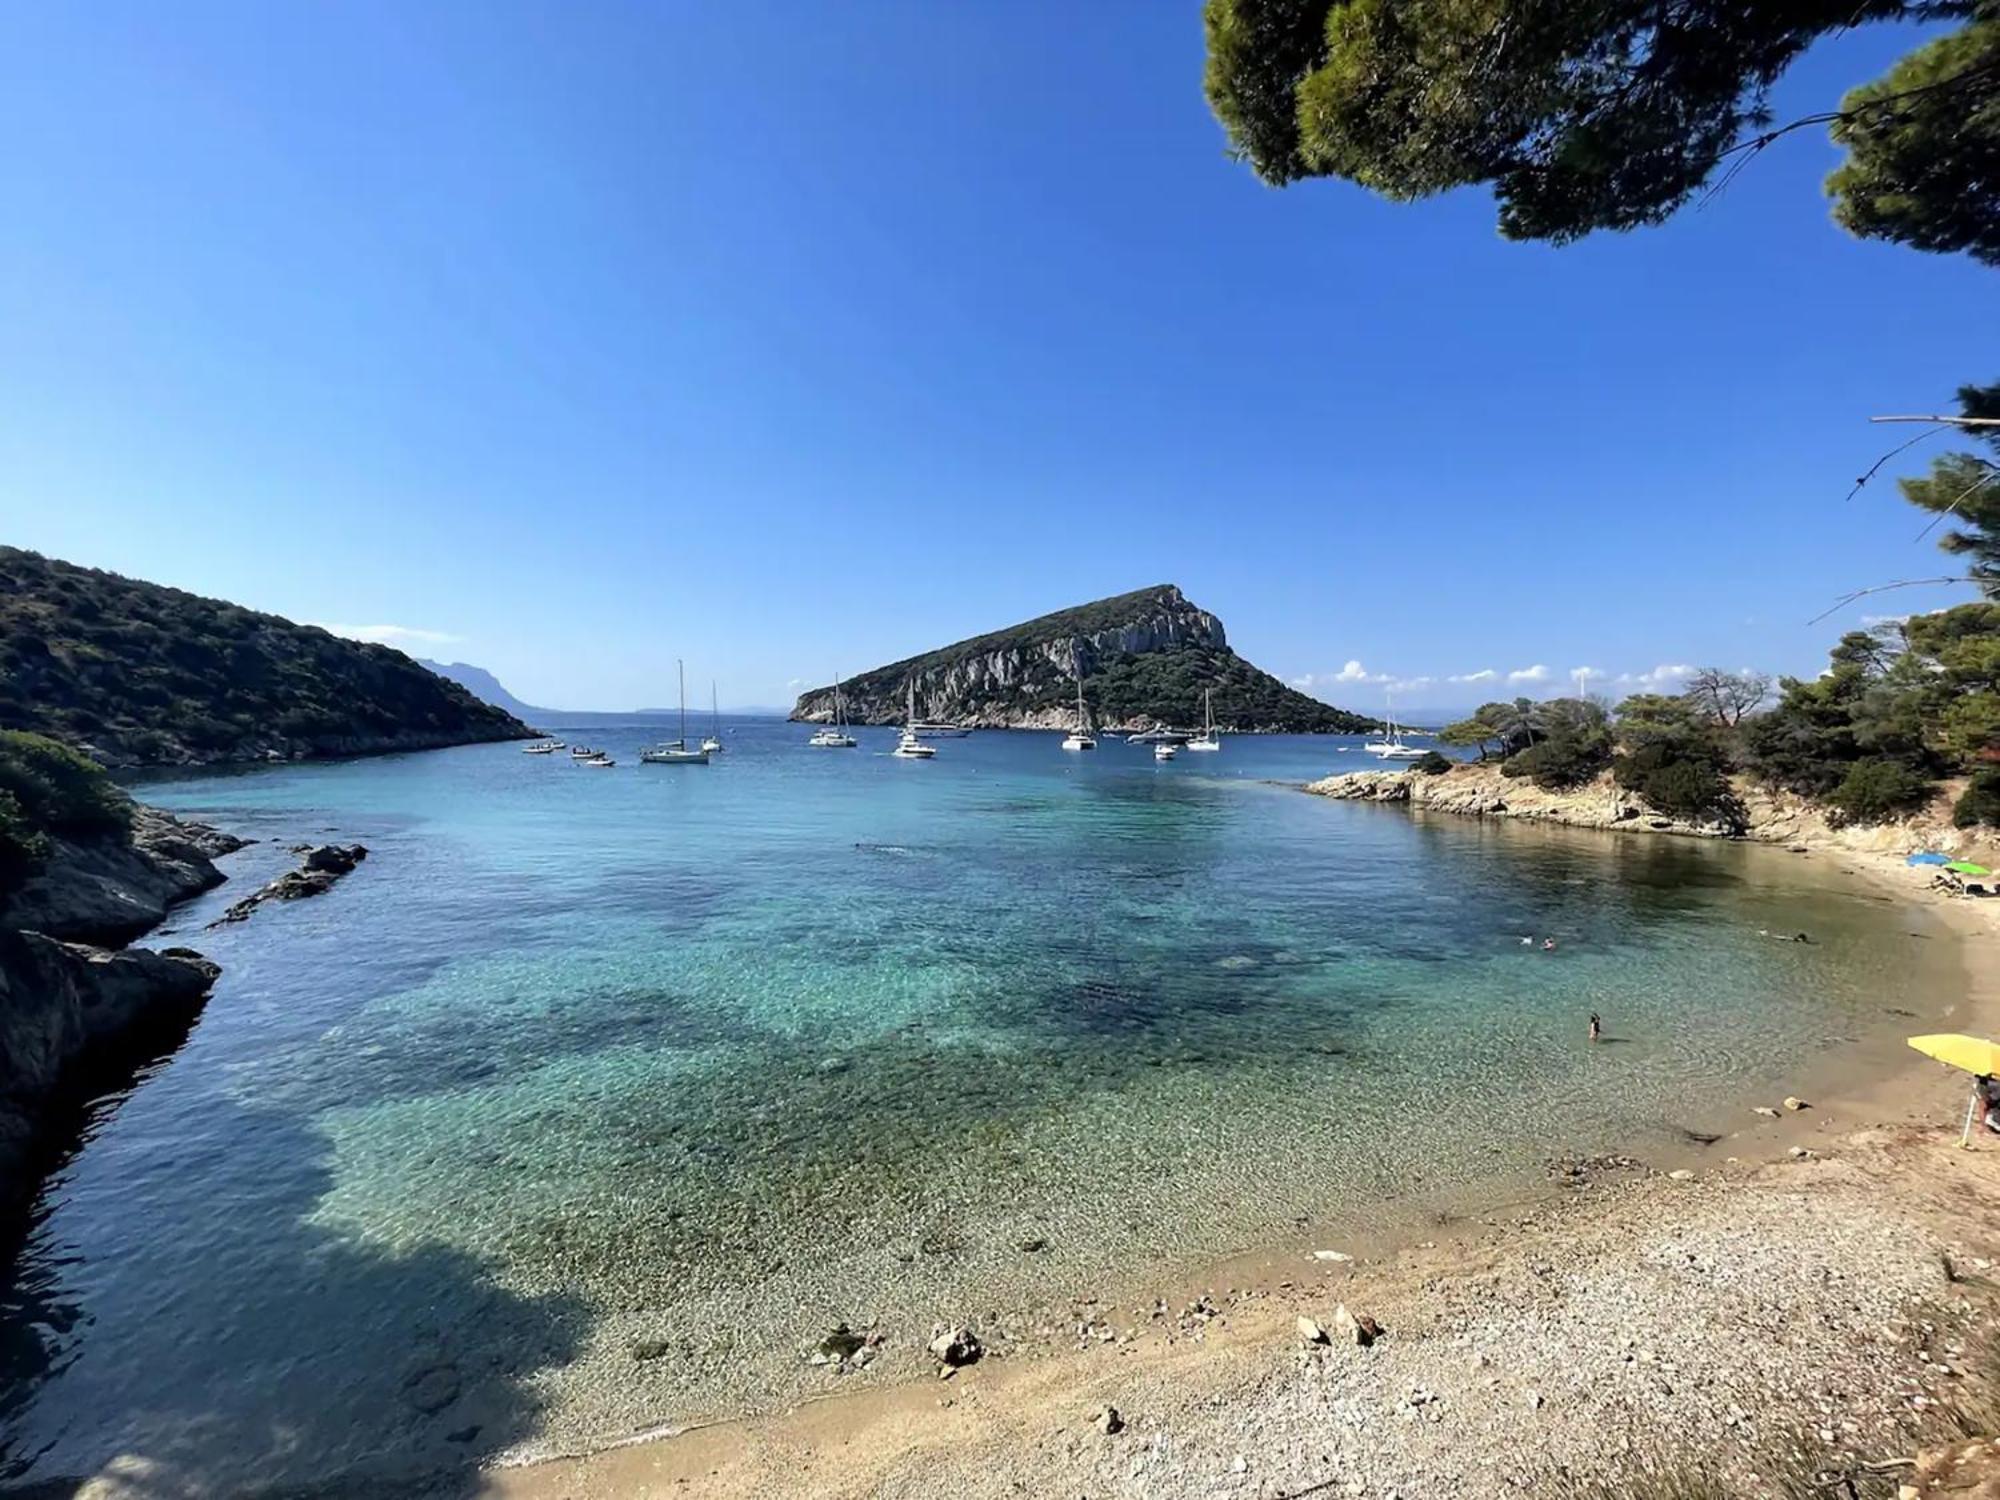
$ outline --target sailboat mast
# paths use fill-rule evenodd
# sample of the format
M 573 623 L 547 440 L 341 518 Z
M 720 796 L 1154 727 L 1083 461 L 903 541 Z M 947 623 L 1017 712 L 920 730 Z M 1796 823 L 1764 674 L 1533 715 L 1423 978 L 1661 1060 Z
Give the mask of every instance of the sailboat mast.
M 683 659 L 677 659 L 677 669 L 679 681 L 679 718 L 680 740 L 684 747 L 686 737 L 685 722 L 685 688 L 684 663 Z

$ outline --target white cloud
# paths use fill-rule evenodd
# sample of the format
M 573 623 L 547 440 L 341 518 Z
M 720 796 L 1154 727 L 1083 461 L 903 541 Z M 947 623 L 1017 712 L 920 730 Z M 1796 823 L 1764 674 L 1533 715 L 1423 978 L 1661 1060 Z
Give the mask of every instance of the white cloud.
M 1546 682 L 1550 677 L 1550 670 L 1546 665 L 1537 663 L 1528 667 L 1511 670 L 1507 675 L 1507 680 L 1514 684 Z
M 1290 679 L 1291 685 L 1303 691 L 1342 689 L 1351 689 L 1362 685 L 1382 687 L 1393 693 L 1421 690 L 1431 685 L 1436 680 L 1428 675 L 1402 679 L 1385 672 L 1370 672 L 1358 659 L 1349 659 L 1338 672 L 1301 674 Z
M 795 677 L 787 680 L 786 685 L 788 689 L 799 689 L 807 686 L 807 680 Z
M 332 634 L 359 641 L 395 645 L 411 644 L 428 645 L 450 644 L 460 641 L 463 637 L 447 632 L 393 624 L 355 625 L 324 622 L 311 622 Z
M 1660 664 L 1645 672 L 1621 674 L 1616 681 L 1634 691 L 1649 691 L 1672 692 L 1677 691 L 1698 669 L 1688 664 Z
M 1479 684 L 1494 681 L 1499 675 L 1494 669 L 1488 668 L 1468 673 L 1450 676 L 1447 680 L 1454 683 L 1469 684 Z
M 1609 680 L 1613 674 L 1604 669 L 1587 666 L 1580 666 L 1571 669 L 1567 675 L 1570 680 L 1581 680 L 1586 683 Z

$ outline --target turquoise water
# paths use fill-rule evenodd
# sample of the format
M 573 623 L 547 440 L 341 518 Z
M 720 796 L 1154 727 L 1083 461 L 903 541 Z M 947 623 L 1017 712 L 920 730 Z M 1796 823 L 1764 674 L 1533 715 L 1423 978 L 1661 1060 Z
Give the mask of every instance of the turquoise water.
M 234 879 L 172 924 L 226 971 L 190 1043 L 132 1092 L 57 1181 L 4 1309 L 4 1474 L 23 1479 L 90 1472 L 118 1453 L 143 1453 L 215 1487 L 380 1475 L 610 1440 L 653 1425 L 797 1398 L 836 1380 L 800 1355 L 832 1323 L 881 1317 L 904 1369 L 933 1318 L 977 1316 L 1004 1334 L 1071 1292 L 1165 1276 L 1246 1245 L 1286 1243 L 1331 1212 L 1531 1171 L 1555 1151 L 1668 1139 L 1797 1074 L 1799 1050 L 1828 1049 L 1873 1027 L 1932 952 L 1903 914 L 1769 851 L 1519 828 L 1320 800 L 1274 784 L 1372 764 L 1344 740 L 1270 737 L 1158 766 L 1139 745 L 1065 757 L 1052 735 L 991 733 L 941 743 L 934 763 L 897 762 L 881 729 L 854 751 L 808 751 L 799 726 L 742 721 L 711 767 L 638 766 L 639 729 L 578 731 L 622 760 L 603 772 L 501 746 L 149 783 L 142 795 L 266 841 L 227 862 Z M 290 863 L 286 844 L 358 838 L 374 855 L 333 894 L 204 933 L 219 907 Z M 1580 1046 L 1589 1012 L 1603 1013 L 1616 1045 Z M 1773 942 L 1758 930 L 1813 932 L 1809 945 Z

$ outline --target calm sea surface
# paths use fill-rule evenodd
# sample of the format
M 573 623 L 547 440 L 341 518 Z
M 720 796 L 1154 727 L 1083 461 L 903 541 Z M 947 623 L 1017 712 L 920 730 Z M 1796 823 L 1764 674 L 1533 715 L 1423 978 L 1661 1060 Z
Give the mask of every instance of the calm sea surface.
M 1374 764 L 1341 739 L 1230 739 L 1221 754 L 1156 765 L 1143 745 L 1064 756 L 1054 735 L 989 733 L 941 743 L 934 763 L 893 760 L 889 730 L 863 730 L 858 751 L 808 751 L 803 727 L 741 720 L 710 767 L 639 766 L 640 727 L 571 732 L 619 755 L 610 772 L 500 746 L 148 783 L 141 795 L 265 841 L 226 863 L 234 878 L 171 924 L 226 969 L 193 1039 L 126 1098 L 48 1191 L 46 1215 L 0 1308 L 0 1476 L 39 1480 L 140 1452 L 211 1488 L 378 1475 L 603 1441 L 651 1426 L 824 1390 L 839 1379 L 800 1357 L 833 1322 L 883 1319 L 889 1375 L 910 1369 L 933 1316 L 1007 1324 L 1073 1293 L 1304 1235 L 1301 1221 L 1529 1171 L 1557 1151 L 1666 1140 L 1798 1075 L 1801 1058 L 1869 1032 L 1949 954 L 1910 914 L 1776 852 L 1492 825 L 1319 800 L 1270 784 Z M 332 894 L 204 933 L 219 907 L 291 863 L 287 844 L 361 840 L 373 856 Z M 1615 1045 L 1581 1045 L 1589 1012 L 1603 1013 Z M 1776 943 L 1759 930 L 1812 932 L 1813 944 Z

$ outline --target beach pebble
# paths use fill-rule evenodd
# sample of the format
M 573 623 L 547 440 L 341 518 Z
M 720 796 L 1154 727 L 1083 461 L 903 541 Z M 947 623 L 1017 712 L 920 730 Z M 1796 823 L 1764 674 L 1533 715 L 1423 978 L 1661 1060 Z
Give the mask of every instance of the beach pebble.
M 1686 1169 L 1676 1169 L 1668 1174 L 1670 1180 L 1681 1182 L 1690 1182 L 1695 1180 L 1696 1175 L 1693 1171 Z
M 671 1345 L 667 1340 L 651 1339 L 643 1339 L 633 1342 L 630 1352 L 634 1360 L 644 1362 L 660 1358 L 671 1352 Z
M 953 1325 L 928 1344 L 930 1352 L 940 1358 L 947 1367 L 958 1367 L 975 1363 L 984 1352 L 981 1343 L 971 1330 L 960 1325 Z
M 1812 1158 L 1815 1153 L 1802 1146 L 1795 1145 L 1788 1148 L 1788 1155 L 1793 1158 L 1802 1160 Z
M 1333 1331 L 1344 1341 L 1351 1342 L 1361 1347 L 1369 1347 L 1381 1333 L 1381 1329 L 1374 1319 L 1365 1314 L 1358 1315 L 1351 1313 L 1344 1303 L 1336 1307 L 1332 1321 Z
M 1791 1112 L 1797 1112 L 1807 1108 L 1805 1102 L 1794 1096 L 1789 1096 L 1784 1099 L 1783 1104 L 1784 1109 Z
M 1302 1315 L 1297 1318 L 1297 1330 L 1301 1339 L 1309 1344 L 1321 1344 L 1329 1342 L 1328 1336 L 1323 1328 L 1312 1319 Z
M 1764 1117 L 1774 1119 L 1778 1118 L 1778 1110 L 1768 1106 L 1753 1106 L 1753 1112 Z
M 1354 1259 L 1351 1255 L 1337 1250 L 1323 1249 L 1317 1249 L 1312 1252 L 1312 1258 L 1316 1261 L 1331 1263 L 1349 1263 Z
M 1125 1424 L 1120 1414 L 1115 1407 L 1107 1404 L 1098 1410 L 1092 1420 L 1093 1424 L 1102 1434 L 1113 1435 L 1121 1431 Z

